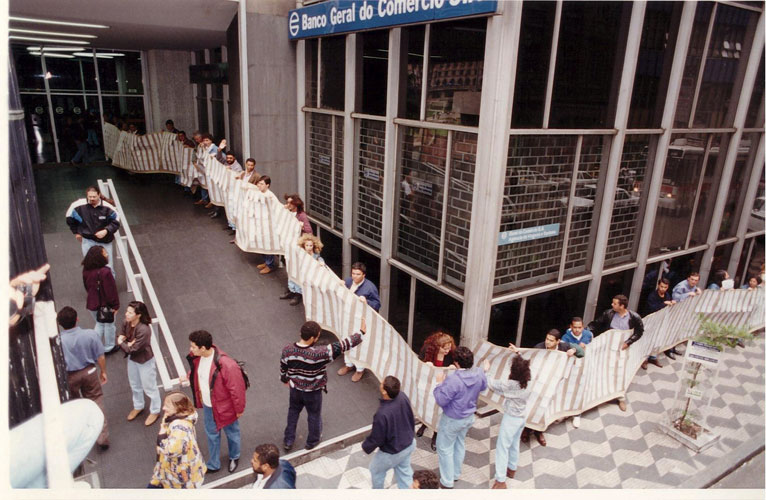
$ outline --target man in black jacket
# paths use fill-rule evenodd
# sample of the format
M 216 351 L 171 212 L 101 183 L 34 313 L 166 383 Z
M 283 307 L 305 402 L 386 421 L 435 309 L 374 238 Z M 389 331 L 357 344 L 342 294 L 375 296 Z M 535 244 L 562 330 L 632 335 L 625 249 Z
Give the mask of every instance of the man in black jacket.
M 392 376 L 388 376 L 380 383 L 380 391 L 381 395 L 380 406 L 373 419 L 372 431 L 362 444 L 362 448 L 368 455 L 378 448 L 378 452 L 373 458 L 369 466 L 373 489 L 383 489 L 387 471 L 393 468 L 398 489 L 410 489 L 412 482 L 413 471 L 411 465 L 411 456 L 415 448 L 414 431 L 414 418 L 409 399 L 404 393 L 400 392 L 401 385 L 399 380 Z
M 616 295 L 612 300 L 612 304 L 611 309 L 607 310 L 599 317 L 589 323 L 588 328 L 596 336 L 610 329 L 623 330 L 632 330 L 632 334 L 622 345 L 622 350 L 626 350 L 632 344 L 641 338 L 644 330 L 644 326 L 641 318 L 636 312 L 628 310 L 628 298 L 624 295 Z M 620 410 L 626 411 L 626 402 L 624 397 L 618 398 L 618 403 Z
M 84 257 L 92 246 L 101 245 L 108 252 L 108 265 L 112 270 L 113 275 L 115 275 L 113 264 L 113 246 L 114 234 L 120 227 L 119 217 L 114 206 L 103 197 L 97 187 L 89 186 L 86 190 L 86 198 L 78 199 L 69 206 L 66 213 L 66 221 L 75 237 L 82 245 L 82 252 Z

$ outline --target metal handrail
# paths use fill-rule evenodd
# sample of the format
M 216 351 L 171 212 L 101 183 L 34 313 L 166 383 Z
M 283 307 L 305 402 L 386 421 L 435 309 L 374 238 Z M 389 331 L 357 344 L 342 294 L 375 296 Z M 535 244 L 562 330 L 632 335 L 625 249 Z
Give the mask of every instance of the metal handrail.
M 101 192 L 113 199 L 117 210 L 121 217 L 121 227 L 115 234 L 115 241 L 117 245 L 118 252 L 122 259 L 128 284 L 128 291 L 132 293 L 135 299 L 144 302 L 142 291 L 138 281 L 140 278 L 156 317 L 151 320 L 152 337 L 151 345 L 156 354 L 161 352 L 157 332 L 158 327 L 167 346 L 174 367 L 178 375 L 185 375 L 186 371 L 147 271 L 139 252 L 112 180 L 108 178 L 106 182 L 99 179 L 98 184 Z M 172 389 L 181 383 L 179 377 L 171 378 L 168 369 L 162 356 L 155 356 L 158 370 L 165 391 Z M 134 272 L 130 259 L 131 251 L 139 271 Z M 122 230 L 125 234 L 121 235 Z

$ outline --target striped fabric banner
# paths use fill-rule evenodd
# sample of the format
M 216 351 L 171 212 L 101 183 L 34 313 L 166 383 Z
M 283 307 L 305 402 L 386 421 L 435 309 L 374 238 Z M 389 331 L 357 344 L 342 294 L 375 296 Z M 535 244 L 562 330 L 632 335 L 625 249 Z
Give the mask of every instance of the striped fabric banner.
M 368 327 L 363 343 L 350 351 L 349 356 L 356 365 L 371 370 L 379 380 L 391 374 L 399 378 L 418 418 L 431 428 L 437 428 L 440 410 L 433 396 L 436 373 L 450 368 L 438 368 L 421 362 L 402 337 L 390 324 L 346 288 L 342 280 L 329 269 L 297 246 L 301 224 L 270 191 L 262 193 L 253 185 L 238 179 L 232 171 L 211 156 L 196 160 L 207 173 L 207 187 L 214 205 L 224 206 L 228 217 L 237 226 L 236 243 L 242 251 L 284 255 L 288 277 L 302 287 L 306 319 L 315 321 L 342 339 L 359 330 L 363 316 Z M 713 320 L 755 329 L 764 326 L 764 291 L 731 290 L 725 292 L 707 291 L 698 296 L 644 317 L 645 334 L 625 352 L 620 347 L 631 332 L 611 330 L 597 337 L 587 348 L 585 358 L 569 358 L 562 352 L 522 348 L 522 356 L 531 360 L 532 376 L 527 424 L 531 429 L 544 430 L 557 419 L 582 412 L 624 394 L 644 359 L 650 354 L 656 354 L 695 336 L 699 328 L 699 313 Z M 205 178 L 194 165 L 193 151 L 159 134 L 136 137 L 105 123 L 105 149 L 115 165 L 139 172 L 177 172 L 186 186 L 196 177 Z M 511 353 L 508 349 L 483 341 L 474 349 L 476 365 L 488 360 L 490 364 L 489 377 L 503 379 L 509 376 Z M 490 406 L 502 411 L 502 397 L 488 390 L 482 397 Z

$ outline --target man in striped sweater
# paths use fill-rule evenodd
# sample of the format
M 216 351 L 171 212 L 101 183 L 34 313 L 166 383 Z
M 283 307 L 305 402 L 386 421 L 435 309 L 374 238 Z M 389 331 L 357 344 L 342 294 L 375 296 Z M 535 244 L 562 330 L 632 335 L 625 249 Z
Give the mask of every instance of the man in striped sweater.
M 321 419 L 322 391 L 326 391 L 327 380 L 326 366 L 344 352 L 360 344 L 366 329 L 364 318 L 361 324 L 360 333 L 354 333 L 349 338 L 326 345 L 316 346 L 321 334 L 321 326 L 313 321 L 306 322 L 301 328 L 299 341 L 284 347 L 280 362 L 281 381 L 290 388 L 290 396 L 287 423 L 284 433 L 284 448 L 287 452 L 292 449 L 296 434 L 296 426 L 303 407 L 307 409 L 309 433 L 306 442 L 305 449 L 310 450 L 316 447 L 321 438 L 322 423 Z

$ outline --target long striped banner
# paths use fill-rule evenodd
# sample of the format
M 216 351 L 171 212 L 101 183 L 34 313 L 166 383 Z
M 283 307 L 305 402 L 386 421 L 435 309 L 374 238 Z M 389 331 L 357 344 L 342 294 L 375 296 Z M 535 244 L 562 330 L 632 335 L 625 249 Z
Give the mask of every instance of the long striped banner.
M 235 242 L 240 249 L 247 252 L 284 255 L 288 277 L 303 288 L 306 319 L 315 321 L 342 339 L 360 328 L 362 318 L 366 320 L 367 332 L 364 342 L 350 351 L 350 357 L 356 365 L 371 370 L 379 380 L 391 374 L 399 378 L 418 418 L 431 428 L 437 428 L 440 410 L 433 397 L 436 373 L 446 370 L 421 362 L 402 337 L 388 322 L 346 288 L 340 278 L 296 245 L 302 225 L 271 192 L 261 193 L 255 186 L 237 178 L 235 173 L 211 156 L 203 157 L 200 150 L 195 160 L 191 148 L 183 148 L 168 132 L 137 137 L 105 124 L 105 147 L 114 164 L 140 173 L 161 172 L 177 172 L 186 186 L 201 175 L 193 162 L 204 171 L 211 201 L 216 205 L 225 207 L 226 215 L 237 227 Z M 698 313 L 714 320 L 754 329 L 764 326 L 764 292 L 761 288 L 755 292 L 736 290 L 724 292 L 707 291 L 698 296 L 644 317 L 645 334 L 625 352 L 620 347 L 630 332 L 611 330 L 597 337 L 587 348 L 585 358 L 568 357 L 562 352 L 522 348 L 522 355 L 531 361 L 532 378 L 527 423 L 530 428 L 544 430 L 557 419 L 578 414 L 624 394 L 643 361 L 649 354 L 658 353 L 697 335 L 699 328 Z M 474 349 L 476 365 L 488 360 L 491 366 L 487 377 L 508 378 L 511 354 L 508 349 L 483 341 Z M 488 405 L 502 411 L 502 397 L 488 390 L 481 397 Z

